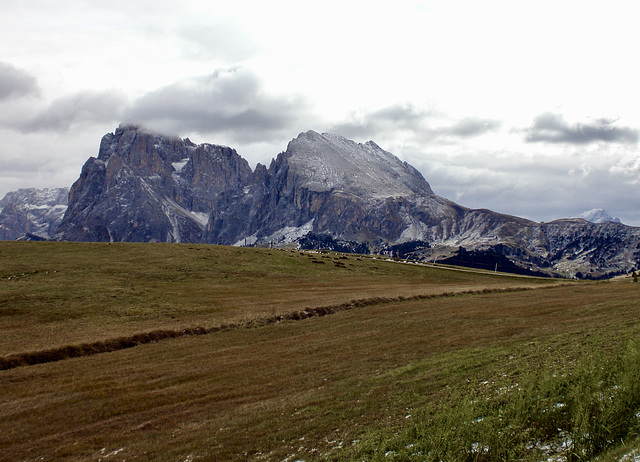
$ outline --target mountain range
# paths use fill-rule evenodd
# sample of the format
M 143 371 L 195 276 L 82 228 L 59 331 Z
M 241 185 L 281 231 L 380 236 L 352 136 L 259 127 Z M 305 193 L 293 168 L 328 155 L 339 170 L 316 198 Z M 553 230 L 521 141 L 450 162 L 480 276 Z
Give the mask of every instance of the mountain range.
M 371 141 L 360 144 L 335 134 L 301 133 L 267 166 L 258 164 L 254 170 L 233 148 L 210 144 L 196 144 L 187 139 L 158 135 L 132 125 L 122 125 L 102 138 L 97 157 L 88 158 L 71 190 L 22 190 L 7 195 L 0 203 L 0 239 L 41 238 L 74 241 L 192 242 L 231 245 L 319 248 L 452 263 L 531 274 L 600 278 L 628 272 L 640 266 L 640 228 L 627 226 L 613 220 L 606 212 L 541 223 L 484 209 L 468 209 L 434 193 L 429 184 L 417 170 Z

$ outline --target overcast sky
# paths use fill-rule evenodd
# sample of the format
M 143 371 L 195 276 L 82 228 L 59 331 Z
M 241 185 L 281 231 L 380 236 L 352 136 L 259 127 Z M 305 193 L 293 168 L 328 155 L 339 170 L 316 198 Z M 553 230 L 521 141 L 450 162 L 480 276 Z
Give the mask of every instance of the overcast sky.
M 97 155 L 100 138 L 123 122 L 139 123 L 151 130 L 233 147 L 252 164 L 267 164 L 301 131 L 335 132 L 360 143 L 370 139 L 420 170 L 436 193 L 469 207 L 490 209 L 541 221 L 576 215 L 589 209 L 602 208 L 625 223 L 640 226 L 640 67 L 638 60 L 640 6 L 628 1 L 476 1 L 305 1 L 87 0 L 25 0 L 3 3 L 0 19 L 0 197 L 17 188 L 71 186 L 88 157 Z

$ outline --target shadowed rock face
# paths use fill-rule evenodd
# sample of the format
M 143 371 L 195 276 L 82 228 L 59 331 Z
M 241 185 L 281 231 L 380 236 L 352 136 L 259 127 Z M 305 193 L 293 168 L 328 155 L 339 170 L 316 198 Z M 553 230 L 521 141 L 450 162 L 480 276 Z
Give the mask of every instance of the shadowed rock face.
M 64 240 L 85 241 L 189 242 L 200 242 L 205 225 L 221 193 L 241 190 L 253 174 L 247 162 L 231 148 L 206 144 L 196 145 L 189 141 L 155 135 L 133 126 L 121 126 L 114 133 L 105 135 L 101 142 L 98 157 L 89 159 L 84 165 L 80 177 L 72 187 L 69 196 L 69 207 L 60 227 L 59 237 Z
M 202 242 L 216 244 L 255 245 L 266 244 L 280 246 L 299 243 L 376 252 L 404 252 L 410 249 L 412 259 L 429 259 L 455 257 L 455 262 L 474 258 L 490 267 L 492 255 L 509 266 L 553 275 L 599 277 L 632 270 L 640 267 L 640 229 L 613 222 L 590 223 L 581 218 L 539 223 L 486 210 L 468 209 L 436 195 L 418 171 L 371 141 L 359 144 L 337 135 L 302 132 L 267 166 L 258 164 L 255 170 L 231 148 L 152 134 L 134 126 L 123 126 L 103 137 L 98 156 L 87 161 L 79 178 L 70 190 L 67 210 L 60 224 L 49 228 L 49 235 L 65 240 L 82 241 Z M 7 201 L 1 213 L 17 229 L 29 226 L 24 215 L 15 214 L 16 202 Z M 1 219 L 0 230 L 6 238 L 16 238 L 6 232 Z

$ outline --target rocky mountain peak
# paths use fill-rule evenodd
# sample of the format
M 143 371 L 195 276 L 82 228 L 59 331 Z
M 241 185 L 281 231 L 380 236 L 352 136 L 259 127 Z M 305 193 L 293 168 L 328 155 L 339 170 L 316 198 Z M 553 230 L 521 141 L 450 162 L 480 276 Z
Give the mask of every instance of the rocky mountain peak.
M 392 154 L 384 150 L 372 141 L 362 144 L 347 139 L 339 135 L 308 131 L 301 134 L 290 142 L 283 156 L 289 167 L 295 174 L 298 185 L 315 192 L 332 191 L 340 191 L 368 198 L 403 197 L 418 194 L 433 195 L 430 186 L 418 171 Z
M 620 218 L 614 218 L 607 212 L 601 208 L 597 208 L 582 213 L 574 218 L 581 218 L 592 223 L 607 223 L 605 222 L 621 223 Z
M 108 167 L 107 175 L 109 179 L 124 166 L 136 174 L 146 176 L 171 174 L 172 168 L 171 164 L 189 156 L 189 150 L 196 146 L 191 143 L 176 137 L 169 137 L 154 134 L 134 125 L 121 125 L 112 133 L 106 134 L 101 141 L 98 160 L 106 163 Z
M 69 197 L 69 207 L 61 225 L 61 238 L 67 240 L 193 242 L 199 241 L 210 214 L 218 200 L 219 195 L 243 188 L 253 175 L 248 163 L 231 148 L 208 144 L 196 145 L 189 140 L 155 134 L 134 125 L 121 125 L 112 133 L 108 133 L 102 138 L 97 158 L 91 158 L 85 163 L 80 177 L 72 187 Z

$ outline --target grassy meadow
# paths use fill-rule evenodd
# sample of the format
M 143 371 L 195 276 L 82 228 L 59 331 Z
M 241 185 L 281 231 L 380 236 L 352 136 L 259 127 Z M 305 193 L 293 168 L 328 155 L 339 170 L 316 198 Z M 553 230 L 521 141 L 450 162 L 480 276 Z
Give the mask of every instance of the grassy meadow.
M 360 256 L 183 244 L 108 244 L 0 242 L 0 366 L 0 436 L 0 460 L 132 461 L 261 460 L 594 460 L 633 460 L 640 423 L 639 285 L 628 279 L 595 283 L 518 277 L 400 263 Z M 47 362 L 29 364 L 14 359 L 48 357 Z M 121 345 L 107 352 L 91 349 L 96 345 Z

